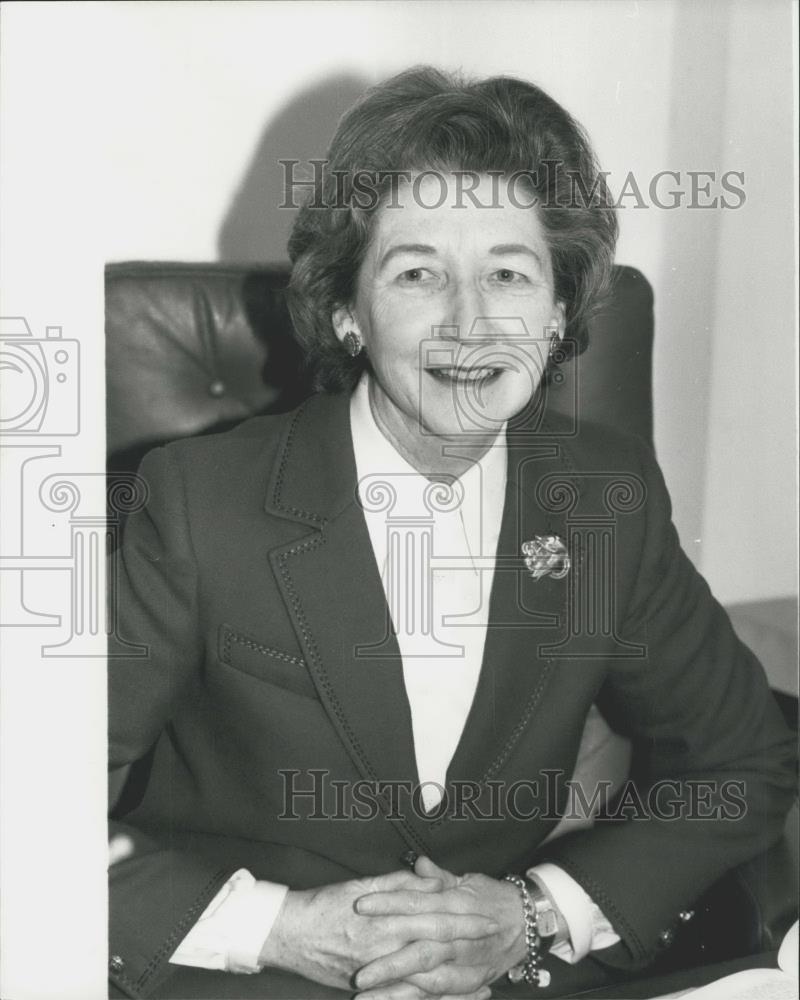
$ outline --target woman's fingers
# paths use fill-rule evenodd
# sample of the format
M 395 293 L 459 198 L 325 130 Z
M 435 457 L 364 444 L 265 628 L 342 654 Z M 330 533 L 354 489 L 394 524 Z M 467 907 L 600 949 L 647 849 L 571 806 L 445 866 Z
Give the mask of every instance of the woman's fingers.
M 407 941 L 418 941 L 423 943 L 427 941 L 452 942 L 462 939 L 477 941 L 490 937 L 500 930 L 499 925 L 491 918 L 478 914 L 463 914 L 438 912 L 404 916 L 400 915 L 385 919 L 392 921 L 391 928 L 394 934 Z
M 472 996 L 479 993 L 489 996 L 487 981 L 491 976 L 488 967 L 479 965 L 471 966 L 454 963 L 455 951 L 452 944 L 430 941 L 419 941 L 411 944 L 389 956 L 378 958 L 362 968 L 356 975 L 355 984 L 360 993 L 361 1000 L 389 1000 L 391 990 L 403 984 L 415 986 L 425 996 L 441 996 L 451 998 L 458 996 Z
M 439 1000 L 417 986 L 407 982 L 402 982 L 355 995 L 358 1000 Z M 487 987 L 483 987 L 475 992 L 442 996 L 442 1000 L 491 1000 L 491 990 Z
M 490 1000 L 492 995 L 489 987 L 483 987 L 479 990 L 472 993 L 439 995 L 429 994 L 415 985 L 408 983 L 398 983 L 387 987 L 383 987 L 363 993 L 356 994 L 356 1000 L 439 1000 L 440 995 L 442 1000 Z
M 363 880 L 369 887 L 369 893 L 389 892 L 407 889 L 427 893 L 433 893 L 441 891 L 444 886 L 442 879 L 436 876 L 430 877 L 417 875 L 414 871 L 402 869 L 385 875 Z
M 355 909 L 360 914 L 376 916 L 399 914 L 410 915 L 419 913 L 442 912 L 462 913 L 471 912 L 470 908 L 474 900 L 446 890 L 436 893 L 414 889 L 398 889 L 394 891 L 372 893 L 361 897 L 355 902 Z
M 456 876 L 439 867 L 427 857 L 423 856 L 416 860 L 414 871 L 401 870 L 369 880 L 370 891 L 356 901 L 355 908 L 360 913 L 372 915 L 402 913 L 430 912 L 434 909 L 449 909 L 455 912 L 466 912 L 466 904 L 455 898 L 449 900 L 450 906 L 425 906 L 419 894 L 430 896 L 457 887 L 460 881 Z M 389 898 L 390 894 L 397 894 L 398 898 L 394 900 Z
M 468 943 L 462 940 L 434 939 L 429 936 L 423 939 L 412 939 L 404 946 L 389 954 L 377 956 L 358 971 L 355 982 L 359 989 L 375 988 L 406 979 L 426 989 L 435 985 L 430 975 L 425 981 L 419 980 L 419 974 L 438 974 L 444 972 L 450 977 L 445 984 L 448 988 L 427 990 L 436 993 L 457 993 L 470 992 L 485 984 L 480 964 L 484 951 L 479 943 Z M 466 954 L 470 955 L 465 964 L 459 964 Z
M 404 982 L 400 982 L 366 993 L 356 993 L 356 1000 L 427 1000 L 427 995 L 415 985 Z
M 488 988 L 488 982 L 497 977 L 487 966 L 467 966 L 447 963 L 431 971 L 410 976 L 408 982 L 420 989 L 424 994 L 436 996 L 448 997 L 475 992 Z
M 446 870 L 439 867 L 429 858 L 423 855 L 416 860 L 414 869 L 416 874 L 424 878 L 440 878 L 445 888 L 452 888 L 458 885 L 458 878 L 454 875 Z
M 453 946 L 449 943 L 434 941 L 416 941 L 390 955 L 379 957 L 359 970 L 355 979 L 356 987 L 360 990 L 382 986 L 404 980 L 409 976 L 421 972 L 433 970 L 451 958 L 453 954 Z

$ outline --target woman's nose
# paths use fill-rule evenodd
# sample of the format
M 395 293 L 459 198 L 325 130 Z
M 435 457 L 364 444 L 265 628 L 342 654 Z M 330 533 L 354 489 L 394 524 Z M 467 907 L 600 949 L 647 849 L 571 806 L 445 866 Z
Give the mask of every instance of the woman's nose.
M 449 304 L 449 314 L 446 325 L 450 328 L 450 336 L 460 340 L 477 337 L 485 338 L 487 333 L 487 325 L 491 327 L 490 318 L 487 314 L 486 304 L 480 290 L 468 282 L 463 282 L 454 288 Z

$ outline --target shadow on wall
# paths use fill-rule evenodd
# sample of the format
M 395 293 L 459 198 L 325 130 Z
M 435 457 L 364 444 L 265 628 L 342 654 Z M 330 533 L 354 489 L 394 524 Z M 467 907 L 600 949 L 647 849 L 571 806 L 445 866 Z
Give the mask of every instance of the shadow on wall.
M 279 207 L 284 200 L 284 169 L 278 161 L 288 159 L 301 161 L 295 169 L 298 177 L 301 170 L 309 171 L 308 160 L 324 156 L 341 116 L 370 85 L 370 81 L 353 75 L 340 75 L 319 83 L 298 95 L 266 126 L 250 164 L 234 196 L 221 225 L 218 237 L 218 260 L 225 262 L 279 263 L 288 260 L 286 245 L 295 214 L 295 210 Z M 299 189 L 294 201 L 299 202 L 304 189 Z

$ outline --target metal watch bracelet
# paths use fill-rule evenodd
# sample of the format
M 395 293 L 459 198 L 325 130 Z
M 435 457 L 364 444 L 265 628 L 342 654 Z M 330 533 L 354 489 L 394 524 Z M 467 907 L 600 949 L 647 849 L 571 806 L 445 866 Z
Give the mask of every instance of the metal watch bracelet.
M 550 898 L 537 881 L 525 875 L 524 880 L 534 906 L 537 929 L 540 939 L 540 950 L 544 953 L 548 953 L 556 939 L 559 927 L 559 920 L 558 913 Z
M 522 981 L 530 985 L 545 987 L 549 985 L 551 979 L 549 971 L 540 967 L 543 956 L 542 947 L 543 942 L 538 930 L 537 921 L 536 905 L 529 889 L 533 887 L 535 891 L 541 893 L 535 883 L 514 874 L 507 874 L 503 879 L 516 886 L 520 893 L 525 927 L 526 958 L 524 962 L 510 969 L 507 974 L 510 983 L 518 983 Z M 552 943 L 552 936 L 546 941 L 546 948 Z

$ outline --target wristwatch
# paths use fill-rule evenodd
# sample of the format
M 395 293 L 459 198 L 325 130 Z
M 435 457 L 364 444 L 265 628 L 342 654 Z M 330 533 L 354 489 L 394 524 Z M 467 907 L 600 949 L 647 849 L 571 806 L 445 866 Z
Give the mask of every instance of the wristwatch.
M 558 929 L 558 912 L 550 898 L 543 890 L 538 882 L 524 875 L 524 881 L 535 912 L 534 920 L 540 940 L 540 948 L 543 953 L 547 953 L 554 942 Z

